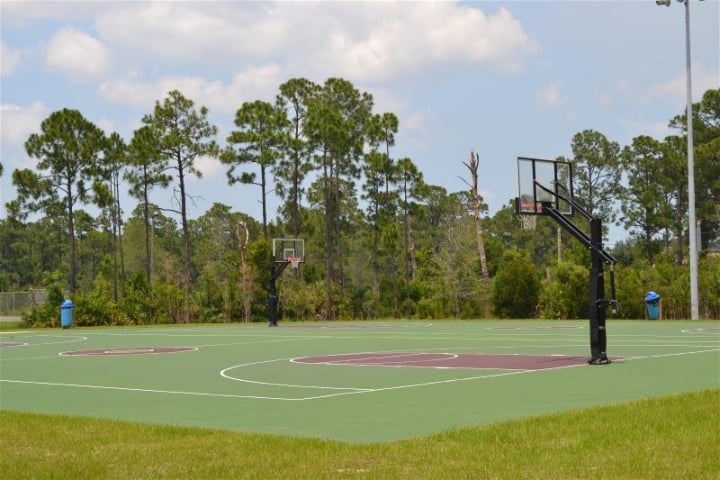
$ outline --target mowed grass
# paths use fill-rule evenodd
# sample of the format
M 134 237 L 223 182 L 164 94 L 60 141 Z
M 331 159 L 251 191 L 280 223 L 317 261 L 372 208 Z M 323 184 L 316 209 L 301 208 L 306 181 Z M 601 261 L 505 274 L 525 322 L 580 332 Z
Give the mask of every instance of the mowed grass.
M 358 444 L 180 427 L 159 426 L 71 417 L 0 411 L 0 479 L 150 479 L 173 478 L 213 479 L 478 479 L 482 478 L 535 479 L 645 479 L 717 479 L 720 472 L 720 389 L 714 389 L 674 396 L 654 398 L 622 404 L 525 419 L 476 428 L 464 428 L 426 437 L 381 444 Z
M 4 322 L 0 322 L 0 331 L 9 331 L 18 330 L 20 327 L 21 323 L 16 321 L 2 321 Z

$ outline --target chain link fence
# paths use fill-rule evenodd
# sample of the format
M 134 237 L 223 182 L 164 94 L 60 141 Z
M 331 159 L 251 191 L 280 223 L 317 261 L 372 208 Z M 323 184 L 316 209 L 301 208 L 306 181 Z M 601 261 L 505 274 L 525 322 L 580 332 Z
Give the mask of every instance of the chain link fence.
M 23 292 L 0 292 L 0 316 L 19 316 L 24 311 L 34 306 L 40 305 L 45 302 L 47 294 L 46 289 L 30 289 L 29 291 Z

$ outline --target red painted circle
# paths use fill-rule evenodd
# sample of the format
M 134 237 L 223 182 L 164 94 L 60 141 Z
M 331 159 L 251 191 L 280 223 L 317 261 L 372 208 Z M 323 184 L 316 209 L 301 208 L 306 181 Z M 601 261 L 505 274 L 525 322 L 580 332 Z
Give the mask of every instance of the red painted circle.
M 292 362 L 306 364 L 342 365 L 444 368 L 470 368 L 520 370 L 539 370 L 566 367 L 587 364 L 587 357 L 562 355 L 532 355 L 510 354 L 460 354 L 417 352 L 380 352 L 374 353 L 346 354 L 296 358 Z

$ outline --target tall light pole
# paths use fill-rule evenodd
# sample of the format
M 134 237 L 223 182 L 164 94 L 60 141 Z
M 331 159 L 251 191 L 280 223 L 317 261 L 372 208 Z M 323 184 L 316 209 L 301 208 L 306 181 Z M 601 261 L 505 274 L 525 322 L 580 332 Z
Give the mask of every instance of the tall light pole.
M 677 0 L 685 5 L 686 56 L 686 90 L 687 148 L 688 192 L 689 236 L 690 289 L 691 303 L 691 320 L 699 320 L 698 277 L 698 253 L 697 230 L 695 206 L 694 150 L 691 81 L 691 60 L 690 37 L 690 13 L 689 6 L 690 0 Z M 670 7 L 671 0 L 656 0 L 657 5 Z

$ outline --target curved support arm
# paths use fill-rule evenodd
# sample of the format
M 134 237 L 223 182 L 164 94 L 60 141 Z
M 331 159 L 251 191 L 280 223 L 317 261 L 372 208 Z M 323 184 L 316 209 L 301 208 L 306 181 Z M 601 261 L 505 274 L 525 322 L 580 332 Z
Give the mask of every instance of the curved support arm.
M 566 229 L 572 235 L 587 247 L 597 253 L 605 263 L 612 265 L 617 263 L 617 260 L 611 254 L 595 244 L 588 235 L 571 222 L 560 212 L 553 205 L 543 204 L 543 212 L 545 212 Z
M 562 195 L 551 190 L 547 188 L 535 179 L 534 184 L 540 188 L 544 191 L 567 202 L 568 203 L 583 216 L 588 220 L 592 220 L 593 218 L 591 214 L 584 208 L 568 196 Z M 568 193 L 564 185 L 558 183 L 558 186 Z

